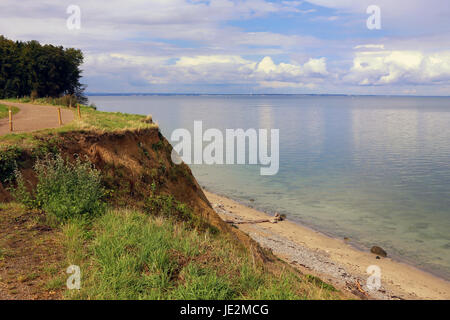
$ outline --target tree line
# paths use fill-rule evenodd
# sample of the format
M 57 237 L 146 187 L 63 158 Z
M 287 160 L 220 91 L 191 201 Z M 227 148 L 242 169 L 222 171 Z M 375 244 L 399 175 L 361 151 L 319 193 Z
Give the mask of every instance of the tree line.
M 59 46 L 49 45 L 42 45 L 36 40 L 26 42 L 9 40 L 0 34 L 0 98 L 32 97 L 32 99 L 46 97 L 59 97 L 67 95 L 74 96 L 78 102 L 82 103 L 87 100 L 84 94 L 85 86 L 80 81 L 82 71 L 80 67 L 83 62 L 83 55 L 81 50 Z

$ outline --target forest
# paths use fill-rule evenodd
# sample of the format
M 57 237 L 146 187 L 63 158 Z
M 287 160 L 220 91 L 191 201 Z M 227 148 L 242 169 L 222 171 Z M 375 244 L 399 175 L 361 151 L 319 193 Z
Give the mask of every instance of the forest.
M 43 45 L 34 40 L 26 42 L 9 40 L 0 34 L 0 99 L 8 98 L 27 97 L 35 98 L 52 97 L 59 97 L 67 95 L 74 96 L 79 103 L 87 100 L 84 94 L 85 86 L 80 81 L 82 71 L 80 67 L 83 62 L 83 54 L 80 49 L 67 48 L 47 44 Z

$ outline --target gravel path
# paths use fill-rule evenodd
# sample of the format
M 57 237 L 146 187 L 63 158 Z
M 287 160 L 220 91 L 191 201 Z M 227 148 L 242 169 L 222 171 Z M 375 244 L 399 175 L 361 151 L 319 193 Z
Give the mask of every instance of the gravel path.
M 13 133 L 29 132 L 43 129 L 59 127 L 57 108 L 56 106 L 38 105 L 19 103 L 15 103 L 3 101 L 0 100 L 0 104 L 18 107 L 20 110 L 17 114 L 13 115 Z M 63 124 L 66 124 L 74 119 L 74 113 L 72 110 L 61 108 L 61 115 Z M 9 122 L 8 118 L 0 119 L 0 136 L 9 133 Z

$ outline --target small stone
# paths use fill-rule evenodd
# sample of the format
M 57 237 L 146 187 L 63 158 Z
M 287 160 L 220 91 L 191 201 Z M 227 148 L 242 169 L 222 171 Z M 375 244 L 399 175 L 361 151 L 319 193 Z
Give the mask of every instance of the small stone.
M 376 256 L 376 259 L 381 259 L 380 256 Z
M 381 248 L 382 247 L 377 246 L 373 246 L 370 251 L 373 253 L 383 257 L 386 257 L 387 255 L 386 251 Z

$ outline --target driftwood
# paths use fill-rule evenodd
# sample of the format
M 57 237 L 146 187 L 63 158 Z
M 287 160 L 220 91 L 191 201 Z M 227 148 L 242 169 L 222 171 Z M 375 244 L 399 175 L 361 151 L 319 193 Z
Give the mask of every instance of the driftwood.
M 277 223 L 278 221 L 282 221 L 285 219 L 285 215 L 281 215 L 277 213 L 276 213 L 274 217 L 271 219 L 267 219 L 251 220 L 244 221 L 246 220 L 241 221 L 225 220 L 226 223 L 235 224 L 250 224 L 265 223 L 269 222 L 270 223 Z
M 225 220 L 226 223 L 235 224 L 253 224 L 269 222 L 274 222 L 274 220 L 266 219 L 259 219 L 261 220 L 245 221 L 241 221 Z

